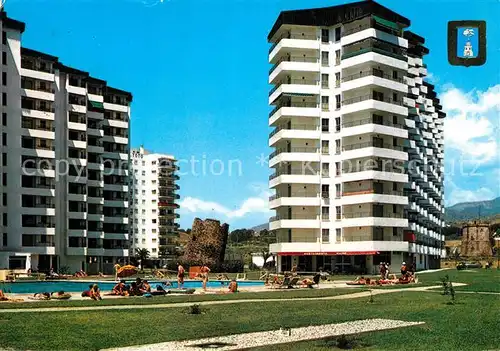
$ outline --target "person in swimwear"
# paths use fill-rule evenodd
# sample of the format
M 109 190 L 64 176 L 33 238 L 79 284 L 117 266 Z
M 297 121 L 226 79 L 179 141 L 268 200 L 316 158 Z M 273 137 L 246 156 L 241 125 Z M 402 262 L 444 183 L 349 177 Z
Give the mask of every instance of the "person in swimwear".
M 183 266 L 179 263 L 177 263 L 178 268 L 177 275 L 178 288 L 182 289 L 183 287 L 184 282 L 185 270 Z
M 228 287 L 229 294 L 230 293 L 234 293 L 238 292 L 238 285 L 236 280 L 234 278 L 230 283 Z
M 209 275 L 210 269 L 205 265 L 203 265 L 200 270 L 202 281 L 202 287 L 205 292 L 207 289 L 207 284 L 209 279 Z
M 121 281 L 113 287 L 112 292 L 115 296 L 116 295 L 124 296 L 125 290 L 125 285 L 123 280 Z
M 93 300 L 102 300 L 102 298 L 100 294 L 100 290 L 97 284 L 94 284 L 92 287 L 91 291 L 90 289 L 90 298 Z

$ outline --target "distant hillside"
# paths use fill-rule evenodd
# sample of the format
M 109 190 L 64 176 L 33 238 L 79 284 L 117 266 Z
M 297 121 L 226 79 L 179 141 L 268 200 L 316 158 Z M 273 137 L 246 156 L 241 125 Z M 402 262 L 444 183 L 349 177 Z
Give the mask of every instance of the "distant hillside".
M 445 218 L 447 222 L 459 221 L 466 220 L 472 220 L 477 219 L 480 214 L 482 220 L 492 217 L 496 217 L 500 216 L 500 197 L 497 198 L 492 200 L 486 201 L 471 202 L 459 203 L 445 209 Z
M 262 224 L 251 228 L 249 229 L 252 230 L 256 233 L 258 233 L 263 230 L 269 230 L 269 223 L 264 223 L 266 224 Z

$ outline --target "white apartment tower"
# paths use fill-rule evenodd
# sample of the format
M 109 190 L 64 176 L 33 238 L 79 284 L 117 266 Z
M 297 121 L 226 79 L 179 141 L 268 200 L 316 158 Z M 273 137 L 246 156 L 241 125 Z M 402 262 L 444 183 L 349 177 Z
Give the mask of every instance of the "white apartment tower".
M 380 262 L 389 262 L 397 271 L 404 260 L 420 269 L 439 267 L 444 238 L 441 234 L 444 210 L 443 193 L 443 112 L 432 86 L 424 81 L 428 71 L 422 57 L 428 52 L 421 37 L 404 29 L 410 26 L 410 20 L 372 1 L 364 1 L 344 5 L 308 10 L 285 11 L 280 14 L 268 37 L 271 47 L 269 51 L 269 83 L 273 85 L 268 101 L 273 108 L 269 116 L 269 125 L 273 128 L 268 143 L 275 150 L 270 156 L 269 164 L 273 171 L 270 177 L 270 187 L 276 194 L 270 198 L 270 208 L 277 212 L 270 220 L 270 228 L 277 233 L 277 243 L 271 245 L 270 250 L 277 255 L 278 270 L 285 271 L 296 265 L 302 270 L 313 271 L 318 269 L 375 273 Z
M 175 211 L 179 206 L 176 202 L 179 198 L 177 192 L 180 188 L 176 183 L 180 178 L 175 172 L 179 169 L 173 156 L 149 152 L 142 147 L 131 150 L 130 177 L 130 239 L 131 255 L 135 255 L 136 249 L 147 249 L 150 254 L 150 258 L 154 260 L 167 260 L 174 257 L 178 234 L 178 225 L 175 220 L 180 217 Z
M 2 182 L 1 190 L 2 236 L 0 243 L 0 268 L 48 271 L 52 267 L 57 271 L 66 266 L 72 273 L 81 269 L 91 273 L 103 272 L 112 273 L 114 263 L 125 263 L 128 258 L 128 188 L 129 126 L 131 94 L 108 86 L 106 82 L 92 77 L 86 72 L 65 66 L 56 57 L 22 47 L 21 38 L 25 25 L 7 17 L 6 12 L 0 12 L 0 22 L 2 34 L 2 62 L 0 66 L 2 73 L 2 102 L 0 107 L 2 115 L 2 160 L 1 164 Z

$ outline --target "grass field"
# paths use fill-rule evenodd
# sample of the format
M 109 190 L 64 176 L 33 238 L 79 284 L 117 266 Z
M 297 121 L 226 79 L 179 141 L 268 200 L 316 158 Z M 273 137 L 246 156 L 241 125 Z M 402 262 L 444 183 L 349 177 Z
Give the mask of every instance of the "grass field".
M 293 327 L 334 323 L 370 318 L 384 318 L 426 322 L 425 326 L 365 334 L 358 337 L 367 350 L 496 350 L 500 344 L 499 322 L 500 295 L 459 294 L 462 290 L 496 292 L 500 281 L 500 272 L 493 270 L 462 271 L 448 270 L 420 275 L 420 281 L 426 285 L 439 285 L 441 277 L 448 275 L 451 281 L 466 283 L 471 286 L 455 288 L 458 292 L 456 304 L 449 305 L 450 298 L 437 293 L 406 291 L 374 296 L 374 303 L 368 303 L 368 297 L 349 300 L 302 300 L 202 306 L 204 313 L 200 315 L 188 315 L 187 308 L 114 310 L 98 311 L 73 311 L 30 313 L 0 313 L 0 348 L 43 350 L 95 350 L 106 348 L 180 340 Z M 141 304 L 204 301 L 226 299 L 255 299 L 320 297 L 361 291 L 361 289 L 308 289 L 257 293 L 241 293 L 234 295 L 212 295 L 156 297 L 152 299 L 136 298 L 113 300 L 104 300 L 99 302 L 77 301 L 19 304 L 1 304 L 0 308 L 103 305 L 108 304 Z M 261 350 L 332 350 L 331 341 L 320 340 L 312 342 L 266 347 Z
M 47 350 L 96 350 L 104 348 L 188 339 L 274 329 L 282 327 L 295 327 L 317 324 L 335 323 L 368 318 L 387 318 L 426 322 L 425 326 L 365 335 L 360 338 L 375 350 L 485 350 L 500 346 L 500 335 L 498 331 L 498 314 L 500 303 L 498 296 L 486 295 L 480 297 L 480 304 L 476 295 L 459 295 L 457 305 L 447 305 L 448 297 L 432 293 L 407 292 L 375 296 L 375 302 L 370 304 L 366 298 L 347 300 L 268 302 L 245 304 L 207 306 L 202 315 L 188 315 L 185 308 L 149 310 L 92 311 L 78 312 L 73 311 L 21 314 L 0 314 L 0 346 L 18 349 Z M 300 346 L 304 349 L 323 349 L 322 341 L 293 346 L 293 350 Z M 282 350 L 291 348 L 283 345 Z

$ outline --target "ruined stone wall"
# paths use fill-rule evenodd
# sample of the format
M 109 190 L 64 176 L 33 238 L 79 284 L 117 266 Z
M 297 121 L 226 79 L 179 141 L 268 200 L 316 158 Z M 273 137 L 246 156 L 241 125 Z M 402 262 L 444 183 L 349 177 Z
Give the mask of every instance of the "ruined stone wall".
M 490 233 L 489 226 L 485 225 L 477 224 L 473 224 L 471 225 L 467 225 L 462 228 L 462 243 L 460 251 L 461 256 L 466 257 L 483 257 L 492 256 L 492 248 L 490 238 Z
M 190 239 L 186 245 L 183 260 L 184 261 L 190 264 L 205 264 L 209 266 L 218 266 L 223 263 L 229 230 L 229 225 L 225 224 L 221 225 L 220 221 L 211 219 L 202 220 L 198 218 L 195 218 L 191 230 Z

